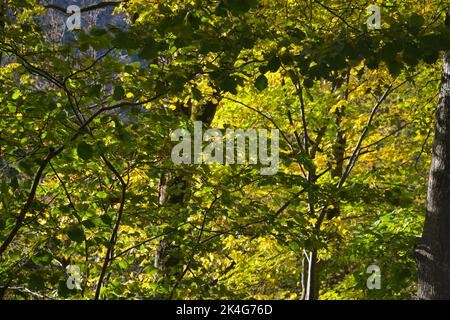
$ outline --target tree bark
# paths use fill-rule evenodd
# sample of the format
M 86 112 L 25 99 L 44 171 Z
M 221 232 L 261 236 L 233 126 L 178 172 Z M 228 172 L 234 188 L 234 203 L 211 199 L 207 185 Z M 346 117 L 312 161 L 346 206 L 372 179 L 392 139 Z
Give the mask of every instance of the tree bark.
M 0 40 L 3 41 L 4 39 L 5 28 L 6 10 L 6 5 L 5 1 L 1 1 L 0 4 Z M 0 69 L 3 65 L 2 62 L 3 54 L 0 50 Z
M 317 249 L 313 249 L 310 251 L 304 251 L 304 260 L 302 276 L 302 285 L 303 291 L 301 300 L 317 300 L 319 297 L 320 282 L 319 277 L 319 262 L 317 256 Z
M 435 133 L 428 189 L 428 199 L 426 219 L 421 240 L 415 250 L 415 255 L 418 267 L 418 298 L 427 300 L 436 299 L 450 299 L 450 51 L 444 52 L 442 76 L 439 100 L 436 112 L 435 127 Z

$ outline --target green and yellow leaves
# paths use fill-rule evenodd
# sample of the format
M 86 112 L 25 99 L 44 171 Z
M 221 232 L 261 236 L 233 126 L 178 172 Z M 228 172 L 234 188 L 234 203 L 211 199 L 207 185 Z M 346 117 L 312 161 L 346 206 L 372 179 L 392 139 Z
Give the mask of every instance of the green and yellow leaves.
M 52 254 L 48 252 L 43 251 L 43 252 L 38 253 L 31 258 L 32 261 L 37 265 L 46 265 L 50 264 L 53 258 Z
M 297 298 L 301 296 L 300 271 L 304 250 L 318 249 L 327 297 L 365 298 L 364 278 L 359 275 L 363 263 L 372 263 L 374 258 L 393 267 L 386 274 L 390 287 L 382 296 L 408 297 L 414 276 L 411 261 L 403 257 L 418 230 L 426 176 L 424 170 L 430 145 L 428 132 L 434 108 L 427 104 L 436 92 L 435 70 L 423 65 L 436 62 L 440 51 L 448 47 L 448 33 L 429 19 L 439 10 L 422 8 L 413 1 L 392 1 L 385 7 L 383 29 L 368 33 L 360 27 L 365 3 L 357 2 L 351 12 L 345 12 L 347 2 L 332 0 L 329 8 L 338 10 L 348 24 L 313 1 L 310 13 L 304 10 L 302 1 L 158 1 L 135 0 L 124 6 L 133 22 L 125 28 L 111 27 L 81 31 L 65 45 L 51 43 L 28 26 L 31 36 L 25 34 L 26 23 L 5 32 L 5 43 L 16 44 L 22 57 L 30 59 L 29 64 L 2 52 L 0 107 L 0 160 L 8 159 L 8 166 L 1 162 L 0 240 L 5 239 L 24 203 L 39 164 L 49 147 L 66 147 L 47 167 L 24 225 L 0 267 L 0 279 L 15 266 L 24 262 L 23 252 L 28 252 L 39 273 L 22 270 L 13 282 L 46 293 L 59 291 L 53 298 L 82 297 L 67 288 L 65 271 L 57 262 L 78 264 L 88 276 L 84 298 L 90 298 L 110 241 L 122 199 L 120 182 L 99 155 L 106 157 L 128 185 L 123 217 L 118 229 L 115 260 L 110 264 L 108 281 L 101 291 L 105 298 L 168 297 L 182 267 L 189 263 L 189 270 L 175 291 L 176 298 Z M 222 128 L 280 128 L 284 134 L 280 147 L 281 170 L 277 176 L 261 178 L 253 168 L 244 165 L 175 167 L 170 160 L 170 133 L 177 128 L 187 128 L 196 111 L 210 102 L 218 105 L 211 126 Z M 389 74 L 408 81 L 413 67 L 422 72 L 380 107 L 348 182 L 338 191 L 339 164 L 346 166 L 376 100 L 393 80 Z M 161 243 L 168 243 L 167 268 L 155 268 L 153 258 Z M 339 210 L 339 217 L 326 214 L 324 225 L 315 229 L 322 208 Z M 157 95 L 162 97 L 144 105 L 124 106 L 129 101 L 148 101 Z M 83 128 L 82 123 L 103 109 L 108 109 Z M 386 17 L 392 5 L 396 12 L 390 20 Z M 229 95 L 249 107 L 225 99 Z M 409 131 L 396 131 L 406 123 Z M 335 155 L 342 149 L 343 159 Z

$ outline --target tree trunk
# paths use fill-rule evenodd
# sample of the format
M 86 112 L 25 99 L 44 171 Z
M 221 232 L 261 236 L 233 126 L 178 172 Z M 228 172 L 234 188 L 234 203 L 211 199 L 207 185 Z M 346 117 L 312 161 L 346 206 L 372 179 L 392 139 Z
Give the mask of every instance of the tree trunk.
M 419 273 L 418 282 L 418 299 L 450 299 L 450 50 L 444 53 L 442 77 L 439 100 L 436 112 L 434 143 L 428 189 L 428 200 L 427 211 L 423 233 L 420 243 L 416 248 L 415 253 Z
M 303 291 L 302 296 L 302 300 L 317 300 L 319 297 L 319 285 L 320 287 L 319 278 L 319 263 L 317 257 L 317 249 L 312 249 L 314 250 L 304 252 L 305 258 L 304 262 L 306 263 L 303 267 L 302 281 L 304 281 Z
M 183 257 L 183 252 L 179 251 L 179 244 L 171 244 L 163 237 L 159 242 L 154 255 L 154 267 L 160 271 L 160 274 L 155 274 L 154 281 L 157 281 L 160 276 L 166 277 L 169 286 L 173 284 L 171 279 L 177 279 L 182 278 L 184 258 Z M 161 175 L 159 186 L 159 202 L 160 206 L 169 205 L 177 205 L 181 207 L 185 206 L 189 193 L 188 189 L 190 184 L 189 177 L 177 174 L 166 172 Z M 209 127 L 213 120 L 217 109 L 218 103 L 214 103 L 210 101 L 200 107 L 196 108 L 192 106 L 188 107 L 181 105 L 177 105 L 177 110 L 184 113 L 190 117 L 192 121 L 202 121 L 205 127 Z M 172 274 L 172 278 L 167 277 L 167 272 L 170 267 L 176 267 L 175 274 Z

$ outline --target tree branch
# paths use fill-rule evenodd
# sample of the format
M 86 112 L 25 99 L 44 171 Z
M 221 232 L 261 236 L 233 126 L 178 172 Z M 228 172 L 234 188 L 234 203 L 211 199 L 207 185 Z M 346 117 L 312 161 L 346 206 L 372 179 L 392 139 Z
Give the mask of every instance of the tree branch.
M 110 7 L 116 7 L 122 4 L 122 3 L 126 3 L 129 1 L 127 0 L 123 0 L 121 1 L 107 1 L 92 5 L 82 8 L 80 8 L 80 12 L 86 12 L 105 8 Z M 47 4 L 43 6 L 45 7 L 43 8 L 50 9 L 51 9 L 62 12 L 62 13 L 67 14 L 67 8 L 64 8 L 54 4 Z
M 115 224 L 111 235 L 109 241 L 109 246 L 108 246 L 101 272 L 98 280 L 95 295 L 95 300 L 98 300 L 100 296 L 100 293 L 106 272 L 109 265 L 113 258 L 113 253 L 115 245 L 117 241 L 117 236 L 123 214 L 125 204 L 126 196 L 127 185 L 117 170 L 111 162 L 102 154 L 101 157 L 107 166 L 121 183 L 121 197 L 120 204 L 117 215 Z
M 37 188 L 40 183 L 44 173 L 44 171 L 51 160 L 63 150 L 56 150 L 51 149 L 39 167 L 36 173 L 29 193 L 26 202 L 22 208 L 16 221 L 16 224 L 0 247 L 0 256 L 2 255 L 13 240 L 22 226 L 26 215 L 30 208 L 35 198 Z
M 384 101 L 388 95 L 392 92 L 392 85 L 390 85 L 382 96 L 377 102 L 373 108 L 370 114 L 369 119 L 361 134 L 356 146 L 349 160 L 342 176 L 337 185 L 337 189 L 340 189 L 345 182 L 355 164 L 361 150 L 361 146 L 367 134 L 369 129 L 372 124 L 374 117 L 377 111 L 380 106 Z

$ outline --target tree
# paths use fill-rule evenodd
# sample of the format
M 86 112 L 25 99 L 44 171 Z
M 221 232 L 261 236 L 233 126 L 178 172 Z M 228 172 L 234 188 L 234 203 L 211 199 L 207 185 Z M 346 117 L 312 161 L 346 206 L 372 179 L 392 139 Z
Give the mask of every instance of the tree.
M 418 287 L 418 299 L 450 299 L 450 192 L 450 51 L 445 51 L 443 57 L 441 86 L 439 92 L 439 98 L 434 127 L 434 140 L 429 182 L 427 211 L 423 233 L 421 240 L 415 251 L 419 270 Z M 450 28 L 450 8 L 446 18 L 446 26 Z
M 441 50 L 450 50 L 448 28 L 440 27 L 442 4 L 436 0 L 418 6 L 415 1 L 391 1 L 383 6 L 382 30 L 366 30 L 366 1 L 227 1 L 82 1 L 83 30 L 62 33 L 47 21 L 60 25 L 65 18 L 64 0 L 46 4 L 32 0 L 9 3 L 0 9 L 0 61 L 0 298 L 91 299 L 198 299 L 203 298 L 262 299 L 398 299 L 414 297 L 416 271 L 411 249 L 420 231 L 429 163 L 432 114 L 437 92 L 436 65 Z M 278 174 L 264 177 L 260 173 L 261 163 L 215 165 L 199 164 L 175 165 L 171 159 L 171 132 L 181 128 L 192 131 L 194 120 L 219 130 L 261 128 L 280 131 Z M 366 287 L 366 267 L 375 263 L 382 269 L 382 289 L 373 291 Z M 69 270 L 80 272 L 80 290 L 67 287 Z M 89 16 L 100 17 L 102 23 L 96 24 Z

